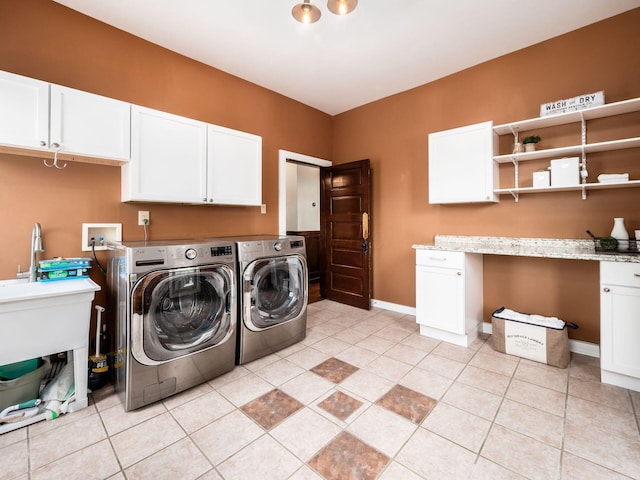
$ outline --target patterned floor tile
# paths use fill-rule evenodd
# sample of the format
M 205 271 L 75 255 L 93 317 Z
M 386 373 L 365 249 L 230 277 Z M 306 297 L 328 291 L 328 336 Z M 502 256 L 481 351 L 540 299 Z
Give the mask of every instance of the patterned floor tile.
M 332 357 L 312 368 L 311 371 L 324 378 L 335 383 L 339 383 L 341 382 L 358 370 L 358 368 L 348 363 Z
M 341 420 L 344 421 L 363 405 L 363 403 L 339 391 L 337 391 L 318 404 L 319 407 Z
M 275 389 L 241 407 L 242 412 L 243 411 L 261 425 L 265 430 L 269 430 L 279 424 L 285 419 L 303 407 L 303 404 L 278 389 Z
M 425 395 L 421 394 L 401 385 L 396 385 L 375 403 L 408 419 L 414 423 L 419 424 L 426 418 L 436 405 L 437 401 Z

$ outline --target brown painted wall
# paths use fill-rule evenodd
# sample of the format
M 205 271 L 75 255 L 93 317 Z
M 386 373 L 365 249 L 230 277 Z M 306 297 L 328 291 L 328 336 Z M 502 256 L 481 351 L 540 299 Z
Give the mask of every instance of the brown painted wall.
M 640 8 L 477 66 L 439 80 L 339 115 L 334 120 L 333 162 L 339 163 L 366 158 L 372 159 L 373 205 L 374 298 L 404 305 L 415 305 L 415 257 L 411 244 L 432 242 L 435 234 L 446 234 L 565 238 L 586 238 L 586 228 L 602 236 L 611 231 L 614 216 L 625 217 L 628 230 L 640 228 L 640 189 L 603 190 L 590 192 L 586 201 L 581 200 L 578 192 L 522 195 L 519 204 L 504 195 L 498 204 L 442 206 L 429 205 L 427 199 L 428 133 L 490 120 L 497 124 L 537 117 L 540 104 L 581 94 L 604 90 L 607 103 L 640 96 L 640 63 L 636 60 L 640 45 Z M 489 321 L 491 312 L 502 305 L 523 311 L 557 316 L 581 324 L 581 330 L 570 333 L 573 338 L 599 343 L 599 309 L 598 264 L 593 262 L 485 256 L 485 320 Z M 633 178 L 640 178 L 637 149 L 588 156 L 590 181 L 595 181 L 599 173 L 629 172 Z M 589 141 L 596 141 L 603 137 L 611 139 L 640 135 L 640 115 L 628 115 L 634 126 L 623 130 L 618 122 L 589 123 Z M 543 137 L 542 148 L 580 143 L 579 127 L 537 132 Z M 500 169 L 504 187 L 513 181 L 513 167 L 506 165 Z M 523 185 L 530 185 L 534 161 L 524 166 Z M 501 153 L 510 153 L 512 139 L 501 143 Z
M 0 278 L 13 278 L 19 262 L 24 269 L 28 268 L 31 227 L 36 220 L 42 224 L 45 256 L 86 256 L 89 252 L 81 252 L 81 223 L 118 222 L 123 224 L 123 239 L 128 240 L 143 239 L 143 229 L 137 226 L 137 210 L 149 210 L 151 215 L 150 235 L 152 239 L 181 238 L 243 234 L 274 233 L 278 232 L 277 179 L 278 150 L 283 149 L 325 158 L 330 156 L 332 117 L 300 103 L 142 40 L 48 0 L 0 0 L 0 69 L 153 108 L 260 135 L 263 139 L 263 202 L 267 204 L 267 215 L 261 215 L 258 207 L 234 207 L 143 204 L 124 204 L 120 202 L 120 168 L 72 163 L 65 170 L 47 169 L 38 158 L 0 155 Z M 91 278 L 104 286 L 103 275 L 94 267 Z M 104 305 L 104 291 L 96 298 Z M 98 258 L 105 260 L 104 252 L 98 252 Z
M 410 245 L 432 241 L 434 234 L 496 235 L 583 238 L 586 227 L 601 235 L 610 230 L 613 216 L 625 216 L 628 229 L 640 228 L 640 193 L 637 189 L 593 191 L 584 202 L 576 192 L 525 196 L 518 205 L 505 196 L 498 205 L 429 206 L 427 202 L 427 133 L 487 120 L 503 123 L 537 116 L 540 103 L 603 89 L 608 102 L 640 96 L 640 66 L 635 59 L 640 47 L 640 9 L 483 64 L 404 93 L 331 117 L 290 99 L 171 52 L 89 18 L 49 0 L 0 0 L 0 69 L 257 134 L 263 137 L 263 200 L 269 208 L 265 216 L 256 207 L 217 207 L 119 203 L 120 173 L 119 168 L 71 163 L 66 170 L 46 169 L 40 159 L 0 155 L 0 279 L 13 277 L 18 263 L 28 267 L 29 238 L 33 221 L 42 222 L 46 256 L 80 256 L 81 222 L 122 222 L 124 239 L 142 239 L 142 228 L 137 226 L 137 209 L 151 210 L 151 238 L 165 238 L 277 232 L 277 150 L 284 149 L 341 162 L 370 157 L 373 170 L 374 298 L 404 305 L 415 305 L 414 253 Z M 572 337 L 598 342 L 598 267 L 594 262 L 584 262 L 486 257 L 485 262 L 485 312 L 502 305 L 573 320 L 584 327 Z M 636 151 L 598 155 L 616 160 L 614 171 L 628 171 L 640 179 Z M 543 135 L 545 143 L 564 141 L 569 134 Z M 598 156 L 590 157 L 591 179 L 599 174 Z M 619 128 L 605 124 L 597 134 Z M 96 268 L 91 277 L 104 284 Z M 102 291 L 97 300 L 104 303 Z

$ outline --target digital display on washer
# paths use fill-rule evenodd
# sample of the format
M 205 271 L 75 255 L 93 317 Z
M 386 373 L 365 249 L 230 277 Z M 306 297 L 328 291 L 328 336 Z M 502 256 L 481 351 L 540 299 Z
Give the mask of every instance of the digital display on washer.
M 218 247 L 211 247 L 211 257 L 227 256 L 232 254 L 232 248 L 231 244 L 226 246 Z
M 303 241 L 301 240 L 290 241 L 290 246 L 293 248 L 299 248 L 303 247 Z

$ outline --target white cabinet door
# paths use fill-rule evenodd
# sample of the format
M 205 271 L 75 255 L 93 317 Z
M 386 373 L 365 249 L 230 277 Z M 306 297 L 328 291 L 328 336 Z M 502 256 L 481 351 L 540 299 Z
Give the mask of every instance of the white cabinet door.
M 55 149 L 57 144 L 62 152 L 97 157 L 111 158 L 121 160 L 130 160 L 130 104 L 109 98 L 57 85 L 51 85 L 50 134 L 50 146 Z
M 0 71 L 0 143 L 17 146 L 47 149 L 49 141 L 49 84 L 41 81 L 6 72 Z
M 464 335 L 464 287 L 461 269 L 457 269 L 416 266 L 416 321 L 422 325 L 459 335 Z
M 493 131 L 493 122 L 490 121 L 440 132 L 429 134 L 428 183 L 428 191 L 429 203 L 437 204 L 483 202 L 497 202 L 498 198 L 493 191 L 498 184 L 498 168 L 492 158 L 497 150 L 497 136 Z
M 207 146 L 207 123 L 138 106 L 132 106 L 132 148 L 131 161 L 122 167 L 122 201 L 152 201 L 186 203 L 207 203 L 206 178 Z
M 262 201 L 262 139 L 258 136 L 218 126 L 208 125 L 208 197 L 216 204 L 245 205 L 260 205 Z

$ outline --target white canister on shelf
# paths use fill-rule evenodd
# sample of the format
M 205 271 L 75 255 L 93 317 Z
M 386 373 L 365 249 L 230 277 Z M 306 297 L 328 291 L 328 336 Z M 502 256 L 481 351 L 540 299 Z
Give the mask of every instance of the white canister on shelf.
M 618 240 L 618 250 L 628 250 L 629 246 L 629 237 L 624 222 L 624 218 L 617 217 L 619 218 L 614 218 L 614 225 L 610 235 Z

